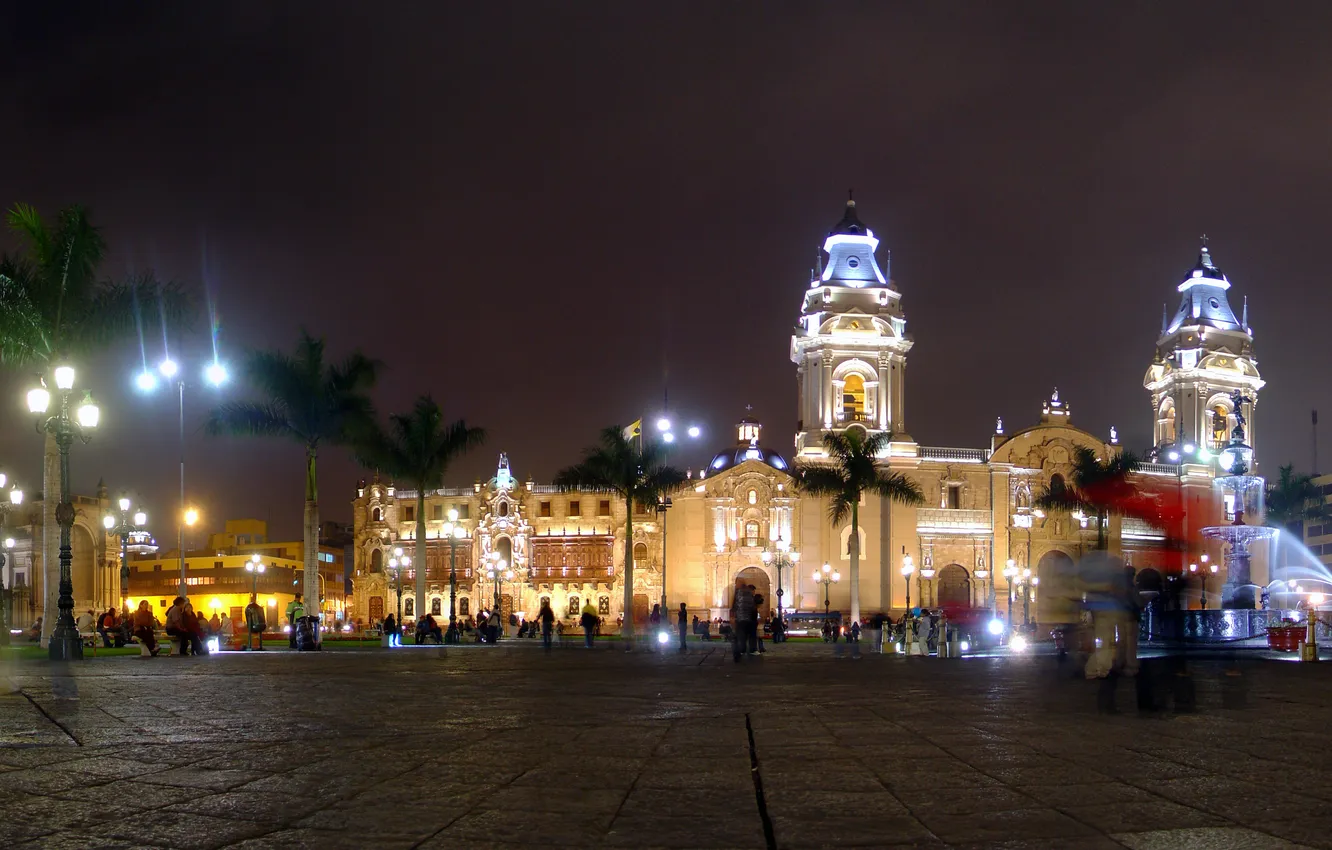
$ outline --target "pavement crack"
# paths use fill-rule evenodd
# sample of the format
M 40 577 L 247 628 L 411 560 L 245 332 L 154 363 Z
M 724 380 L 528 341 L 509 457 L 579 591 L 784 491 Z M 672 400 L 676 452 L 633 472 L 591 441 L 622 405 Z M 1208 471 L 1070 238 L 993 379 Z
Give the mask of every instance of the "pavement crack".
M 751 716 L 747 711 L 745 718 L 752 778 L 758 811 L 763 827 L 767 850 L 777 850 L 777 844 L 774 827 L 768 812 L 752 724 Z
M 22 695 L 35 709 L 73 741 L 76 746 L 83 746 L 82 742 L 60 721 L 49 712 L 33 697 L 24 690 L 19 690 L 18 693 Z

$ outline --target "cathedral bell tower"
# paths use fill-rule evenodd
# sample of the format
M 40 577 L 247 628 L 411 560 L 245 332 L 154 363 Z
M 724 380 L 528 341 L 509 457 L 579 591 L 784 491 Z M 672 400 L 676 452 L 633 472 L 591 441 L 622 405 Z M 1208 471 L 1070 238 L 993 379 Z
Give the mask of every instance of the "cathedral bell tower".
M 858 428 L 869 434 L 891 432 L 898 440 L 909 441 L 904 424 L 904 384 L 905 356 L 913 344 L 906 336 L 900 295 L 885 272 L 889 267 L 887 256 L 882 271 L 875 255 L 880 240 L 858 218 L 855 200 L 848 200 L 844 215 L 828 235 L 819 251 L 791 340 L 790 355 L 798 370 L 799 416 L 795 446 L 797 457 L 823 457 L 823 435 Z
M 1182 301 L 1172 319 L 1163 312 L 1163 324 L 1154 359 L 1144 378 L 1144 386 L 1151 395 L 1154 440 L 1153 459 L 1164 463 L 1210 463 L 1216 461 L 1239 422 L 1247 424 L 1249 446 L 1255 445 L 1253 421 L 1258 392 L 1265 385 L 1258 372 L 1245 300 L 1242 316 L 1238 321 L 1228 301 L 1229 280 L 1214 263 L 1205 239 L 1196 264 L 1178 286 Z

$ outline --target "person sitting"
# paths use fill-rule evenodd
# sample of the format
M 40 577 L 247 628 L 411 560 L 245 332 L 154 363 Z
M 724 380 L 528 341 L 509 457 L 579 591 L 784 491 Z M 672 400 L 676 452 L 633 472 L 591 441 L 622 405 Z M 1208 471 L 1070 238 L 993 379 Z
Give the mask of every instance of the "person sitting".
M 39 643 L 42 637 L 43 623 L 43 617 L 39 616 L 30 628 L 25 632 L 25 636 L 29 642 L 35 643 Z
M 418 636 L 417 640 L 418 644 L 430 642 L 443 645 L 443 633 L 441 628 L 432 615 L 427 614 L 418 625 Z
M 154 632 L 154 618 L 150 603 L 146 600 L 142 600 L 139 604 L 138 608 L 133 617 L 133 634 L 148 651 L 152 657 L 157 657 L 160 651 L 158 647 Z

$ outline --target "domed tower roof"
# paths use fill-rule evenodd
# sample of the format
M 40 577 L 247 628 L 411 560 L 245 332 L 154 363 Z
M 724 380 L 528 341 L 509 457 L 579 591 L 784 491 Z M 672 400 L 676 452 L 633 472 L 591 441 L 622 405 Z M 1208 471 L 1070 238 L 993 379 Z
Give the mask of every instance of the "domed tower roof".
M 1177 288 L 1182 295 L 1180 304 L 1174 316 L 1167 325 L 1166 333 L 1172 333 L 1185 325 L 1200 325 L 1228 331 L 1243 331 L 1244 327 L 1236 317 L 1228 301 L 1226 293 L 1230 286 L 1230 281 L 1216 265 L 1204 240 L 1197 262 Z
M 788 464 L 779 453 L 760 447 L 761 422 L 748 412 L 737 424 L 737 438 L 735 446 L 717 453 L 708 464 L 707 471 L 713 474 L 751 460 L 756 460 L 782 471 L 788 471 Z
M 824 267 L 820 278 L 823 283 L 860 288 L 877 284 L 887 285 L 887 276 L 880 268 L 875 255 L 879 242 L 872 230 L 863 224 L 858 217 L 855 200 L 849 198 L 842 218 L 829 233 L 822 248 L 829 254 L 828 262 Z

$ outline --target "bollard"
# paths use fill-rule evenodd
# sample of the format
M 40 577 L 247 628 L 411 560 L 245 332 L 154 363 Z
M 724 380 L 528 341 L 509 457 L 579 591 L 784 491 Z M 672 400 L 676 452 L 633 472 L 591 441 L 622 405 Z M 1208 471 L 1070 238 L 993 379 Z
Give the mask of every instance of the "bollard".
M 1315 613 L 1312 609 L 1308 616 L 1305 639 L 1300 648 L 1300 662 L 1318 662 L 1318 648 L 1316 640 L 1316 625 L 1317 619 Z

